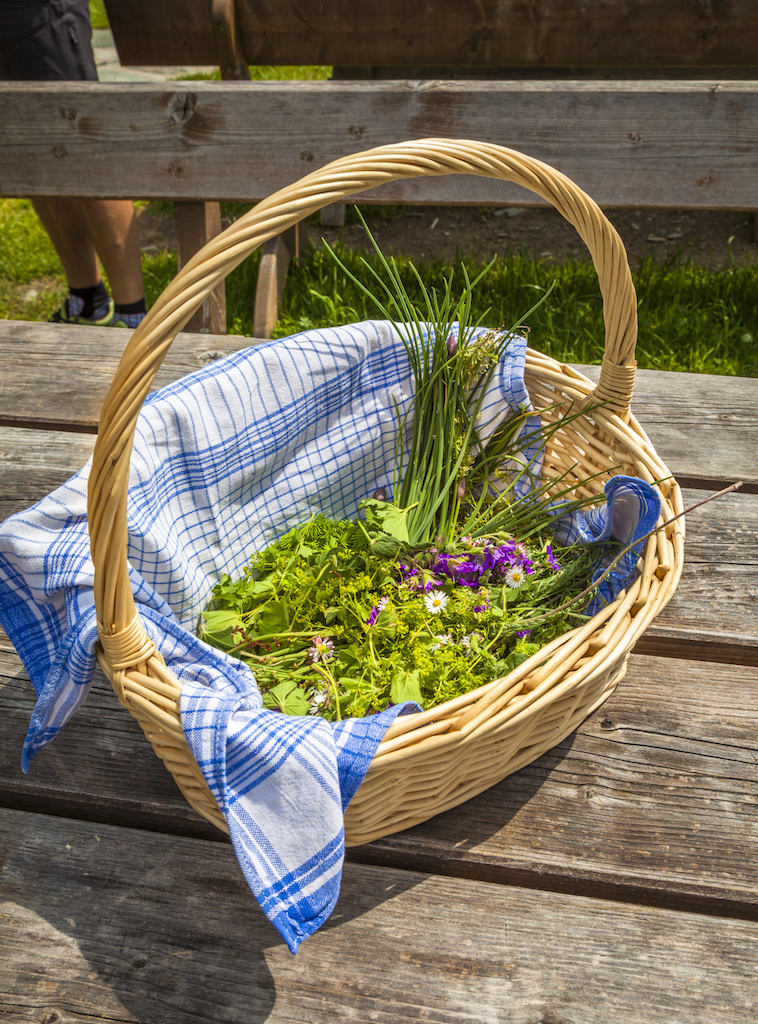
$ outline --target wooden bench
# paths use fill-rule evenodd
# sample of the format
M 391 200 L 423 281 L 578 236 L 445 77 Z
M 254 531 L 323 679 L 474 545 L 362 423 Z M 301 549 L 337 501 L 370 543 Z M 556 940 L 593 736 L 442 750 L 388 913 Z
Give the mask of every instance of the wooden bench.
M 741 476 L 746 487 L 688 516 L 685 571 L 675 598 L 640 640 L 617 692 L 561 745 L 474 800 L 411 830 L 350 851 L 340 901 L 329 923 L 292 958 L 247 891 L 226 838 L 192 812 L 107 682 L 99 675 L 81 711 L 23 775 L 18 758 L 35 698 L 17 653 L 0 631 L 0 1005 L 9 1024 L 104 1020 L 177 1024 L 202 1021 L 332 1024 L 336 1020 L 406 1021 L 569 1024 L 611 1020 L 632 1024 L 755 1024 L 758 960 L 757 764 L 758 650 L 755 605 L 758 583 L 758 480 L 754 455 L 758 415 L 757 380 L 639 371 L 632 409 L 683 486 L 687 505 Z M 117 361 L 107 329 L 0 321 L 0 519 L 27 507 L 77 471 L 92 451 L 98 412 Z M 237 337 L 182 334 L 174 342 L 154 384 L 160 386 L 247 342 Z
M 724 6 L 679 0 L 618 0 L 589 8 L 572 0 L 545 0 L 529 5 L 513 0 L 483 6 L 470 0 L 440 0 L 434 5 L 372 0 L 357 5 L 350 0 L 183 0 L 107 0 L 107 10 L 123 64 L 219 64 L 228 82 L 156 85 L 22 84 L 0 87 L 0 196 L 66 195 L 174 199 L 180 264 L 220 228 L 219 199 L 255 201 L 333 158 L 383 143 L 432 135 L 488 140 L 520 149 L 562 169 L 604 206 L 734 209 L 754 209 L 758 113 L 758 23 L 751 0 L 733 0 Z M 496 181 L 447 177 L 399 183 L 369 193 L 364 202 L 498 205 L 535 203 L 535 198 Z M 269 337 L 293 237 L 271 241 L 263 255 L 256 304 L 255 335 Z M 244 82 L 249 64 L 313 64 L 332 64 L 335 82 Z M 226 333 L 223 285 L 191 323 L 194 329 Z
M 335 80 L 595 80 L 696 79 L 714 75 L 721 79 L 756 79 L 758 26 L 746 0 L 718 6 L 675 0 L 662 6 L 655 0 L 621 0 L 588 9 L 574 0 L 543 0 L 527 6 L 517 0 L 507 0 L 485 7 L 470 0 L 446 0 L 409 6 L 402 0 L 369 0 L 357 6 L 349 0 L 267 0 L 200 0 L 155 5 L 146 0 L 107 0 L 111 22 L 123 64 L 170 63 L 174 61 L 219 62 L 222 78 L 246 80 L 249 64 L 331 64 Z M 282 285 L 294 238 L 273 240 L 263 252 L 256 304 L 256 329 L 268 337 L 276 313 L 273 292 Z M 321 224 L 344 224 L 343 204 L 322 209 Z M 706 171 L 700 178 L 706 190 L 695 201 L 695 206 L 710 206 L 706 185 L 715 173 Z M 692 148 L 701 144 L 708 133 L 690 124 Z M 635 127 L 626 135 L 636 145 L 650 136 Z M 293 179 L 302 171 L 297 162 L 291 164 Z M 639 192 L 639 206 L 648 204 L 643 190 Z M 663 110 L 662 130 L 669 128 Z M 450 135 L 443 125 L 437 134 Z M 296 117 L 292 129 L 302 128 Z

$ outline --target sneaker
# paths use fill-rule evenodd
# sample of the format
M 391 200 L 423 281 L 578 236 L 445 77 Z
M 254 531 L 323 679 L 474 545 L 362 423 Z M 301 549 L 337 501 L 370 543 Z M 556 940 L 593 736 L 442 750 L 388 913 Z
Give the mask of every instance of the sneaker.
M 112 320 L 109 326 L 117 328 L 122 328 L 134 330 L 145 317 L 146 313 L 124 313 L 114 312 Z
M 91 319 L 69 314 L 68 299 L 66 299 L 61 306 L 50 318 L 48 322 L 55 323 L 65 323 L 79 325 L 104 326 L 112 326 L 114 315 L 114 301 L 109 299 L 106 313 L 101 318 Z

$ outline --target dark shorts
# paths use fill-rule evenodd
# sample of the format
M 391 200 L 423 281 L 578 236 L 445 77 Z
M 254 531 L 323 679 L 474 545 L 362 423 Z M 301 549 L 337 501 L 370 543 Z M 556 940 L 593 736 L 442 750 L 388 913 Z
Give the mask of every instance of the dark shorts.
M 88 0 L 0 0 L 0 80 L 15 81 L 98 80 L 92 47 Z

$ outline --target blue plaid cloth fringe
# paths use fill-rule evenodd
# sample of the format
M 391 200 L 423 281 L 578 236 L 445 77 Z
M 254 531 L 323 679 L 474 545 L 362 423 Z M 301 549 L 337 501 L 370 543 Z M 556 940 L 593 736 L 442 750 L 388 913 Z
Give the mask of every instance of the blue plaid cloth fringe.
M 329 917 L 338 897 L 344 853 L 343 812 L 357 790 L 386 729 L 398 714 L 414 712 L 416 705 L 402 705 L 376 716 L 332 725 L 318 718 L 291 718 L 264 709 L 252 673 L 244 664 L 202 644 L 193 634 L 199 616 L 221 574 L 239 575 L 251 554 L 320 511 L 335 518 L 355 516 L 359 501 L 383 486 L 391 493 L 398 409 L 403 416 L 413 405 L 413 380 L 406 352 L 392 325 L 369 320 L 349 327 L 313 331 L 232 354 L 151 395 L 140 416 L 131 461 L 128 522 L 128 553 L 133 591 L 145 628 L 182 684 L 181 714 L 186 738 L 227 820 L 237 857 L 257 901 L 293 951 Z M 84 701 L 94 673 L 97 636 L 86 512 L 88 465 L 55 492 L 0 526 L 0 620 L 20 654 L 38 696 L 22 755 L 23 768 L 60 730 Z M 608 504 L 586 516 L 579 513 L 561 524 L 561 541 L 634 540 L 656 525 L 661 509 L 655 491 L 638 479 L 615 477 L 607 485 Z M 482 405 L 485 435 L 503 418 L 529 407 L 524 381 L 525 340 L 512 338 Z M 636 566 L 636 554 L 631 552 L 602 587 L 594 606 L 614 598 Z M 539 469 L 540 451 L 526 445 L 523 459 Z

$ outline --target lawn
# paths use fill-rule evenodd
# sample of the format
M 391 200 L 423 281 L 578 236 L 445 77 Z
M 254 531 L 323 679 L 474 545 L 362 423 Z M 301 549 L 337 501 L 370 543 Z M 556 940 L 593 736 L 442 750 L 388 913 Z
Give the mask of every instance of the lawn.
M 642 263 L 634 275 L 638 293 L 640 329 L 637 356 L 640 367 L 758 377 L 758 267 L 744 263 L 709 271 L 680 258 Z M 511 325 L 555 281 L 555 287 L 547 302 L 530 318 L 531 343 L 541 350 L 570 362 L 599 362 L 602 356 L 602 308 L 595 270 L 588 259 L 568 259 L 560 265 L 516 253 L 501 258 L 477 288 L 479 313 L 489 308 L 485 321 L 490 326 Z M 53 248 L 26 200 L 0 200 L 0 235 L 4 241 L 0 254 L 0 319 L 47 320 L 67 292 L 62 269 Z M 363 295 L 323 249 L 306 249 L 290 271 L 282 312 L 275 333 L 280 336 L 309 328 L 349 322 L 377 315 Z M 254 253 L 227 281 L 229 333 L 251 336 L 257 257 Z M 143 269 L 149 306 L 177 272 L 175 252 L 143 253 Z M 455 265 L 422 259 L 417 266 L 426 282 L 439 285 Z M 355 275 L 368 280 L 360 255 L 339 247 L 339 256 Z M 407 260 L 398 260 L 410 290 L 414 287 Z M 466 263 L 472 276 L 479 267 Z M 240 207 L 225 211 L 235 215 Z

